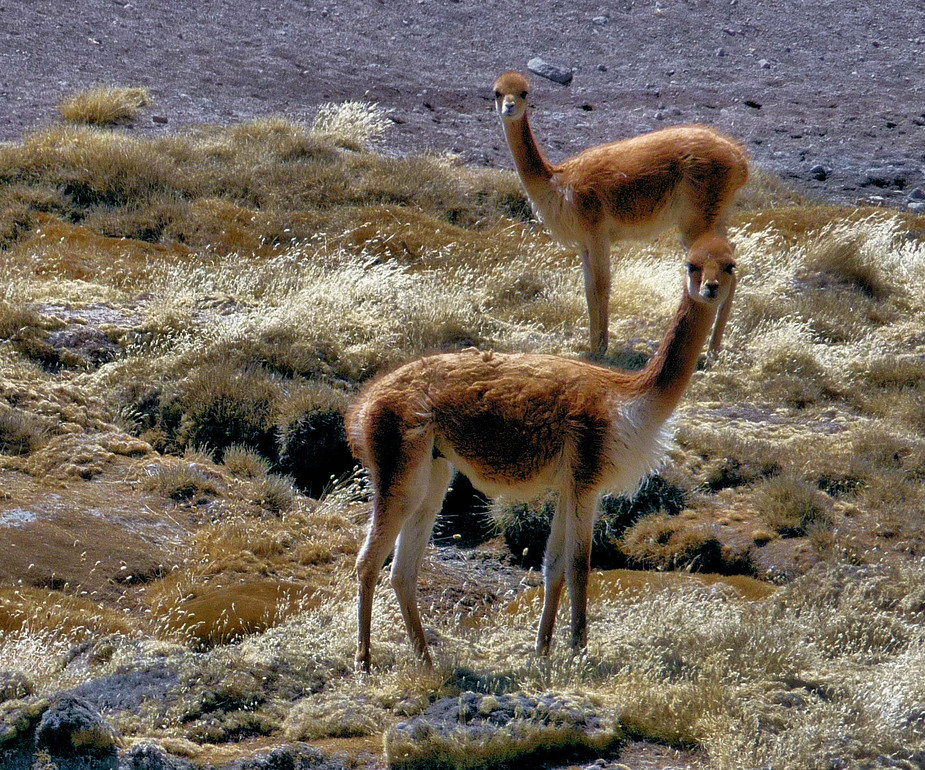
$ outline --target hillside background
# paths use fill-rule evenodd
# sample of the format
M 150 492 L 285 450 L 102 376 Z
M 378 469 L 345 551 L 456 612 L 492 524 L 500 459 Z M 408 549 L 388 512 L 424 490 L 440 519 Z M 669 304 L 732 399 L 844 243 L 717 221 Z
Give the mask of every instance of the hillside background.
M 700 121 L 717 124 L 745 142 L 757 163 L 821 198 L 849 203 L 875 196 L 902 207 L 910 191 L 925 184 L 922 134 L 925 126 L 925 90 L 920 76 L 925 39 L 921 10 L 915 3 L 890 0 L 880 3 L 784 0 L 773 5 L 722 0 L 621 0 L 617 2 L 510 2 L 500 6 L 468 0 L 404 0 L 397 2 L 294 0 L 260 3 L 82 0 L 76 3 L 39 0 L 0 7 L 1 139 L 18 139 L 24 131 L 54 120 L 57 101 L 68 92 L 100 85 L 148 87 L 158 107 L 134 129 L 153 136 L 200 122 L 223 124 L 278 114 L 309 120 L 322 103 L 361 99 L 381 103 L 395 122 L 384 147 L 401 153 L 454 152 L 469 164 L 511 167 L 492 109 L 491 86 L 500 71 L 525 68 L 530 58 L 541 57 L 575 71 L 568 88 L 539 79 L 534 83 L 538 133 L 554 160 L 589 146 L 670 124 Z

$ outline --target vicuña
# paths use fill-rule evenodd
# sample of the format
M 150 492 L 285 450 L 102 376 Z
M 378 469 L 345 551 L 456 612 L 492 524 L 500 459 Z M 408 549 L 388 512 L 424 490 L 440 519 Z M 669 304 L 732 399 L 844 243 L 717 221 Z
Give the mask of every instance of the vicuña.
M 374 491 L 372 521 L 358 560 L 358 668 L 369 670 L 373 595 L 381 569 L 394 545 L 391 579 L 414 651 L 426 662 L 431 661 L 417 605 L 417 583 L 420 564 L 455 466 L 486 494 L 531 498 L 550 488 L 559 493 L 544 560 L 545 598 L 535 649 L 542 654 L 548 653 L 562 587 L 567 582 L 571 598 L 571 643 L 574 648 L 585 646 L 587 589 L 593 526 L 602 491 L 631 492 L 663 455 L 667 438 L 664 426 L 689 383 L 720 306 L 727 300 L 735 281 L 732 247 L 723 235 L 709 231 L 691 245 L 681 304 L 654 357 L 637 372 L 616 371 L 592 363 L 548 355 L 498 354 L 470 350 L 419 358 L 371 382 L 347 411 L 348 438 L 354 453 L 368 469 Z
M 748 160 L 742 144 L 705 125 L 682 125 L 591 148 L 554 166 L 547 160 L 536 141 L 528 117 L 529 80 L 519 72 L 505 72 L 495 81 L 495 103 L 520 178 L 535 212 L 559 243 L 580 249 L 590 324 L 590 347 L 593 354 L 604 354 L 608 344 L 609 299 L 611 290 L 610 251 L 615 240 L 646 237 L 677 225 L 685 250 L 708 231 L 725 236 L 725 219 L 736 192 L 748 179 Z M 718 314 L 710 345 L 711 353 L 719 351 L 735 287 L 730 288 L 728 302 Z

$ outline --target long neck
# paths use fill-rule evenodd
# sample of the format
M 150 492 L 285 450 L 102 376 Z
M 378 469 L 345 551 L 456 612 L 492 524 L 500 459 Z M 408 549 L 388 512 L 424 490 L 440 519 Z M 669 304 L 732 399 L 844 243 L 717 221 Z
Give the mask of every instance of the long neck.
M 655 355 L 634 379 L 638 391 L 647 393 L 651 405 L 662 419 L 666 419 L 676 407 L 696 370 L 700 354 L 713 326 L 716 313 L 716 307 L 693 301 L 686 291 L 673 321 L 663 338 Z
M 517 170 L 529 193 L 533 187 L 548 184 L 553 174 L 553 168 L 544 156 L 535 139 L 526 112 L 521 117 L 515 120 L 502 120 L 505 133 Z

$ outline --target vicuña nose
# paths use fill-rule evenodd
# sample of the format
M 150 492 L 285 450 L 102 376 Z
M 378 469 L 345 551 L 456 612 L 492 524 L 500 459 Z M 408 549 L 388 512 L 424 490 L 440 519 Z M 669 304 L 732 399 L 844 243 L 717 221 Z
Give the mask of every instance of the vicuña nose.
M 706 298 L 713 298 L 717 296 L 719 287 L 719 282 L 715 280 L 711 280 L 706 282 L 703 287 L 703 293 Z

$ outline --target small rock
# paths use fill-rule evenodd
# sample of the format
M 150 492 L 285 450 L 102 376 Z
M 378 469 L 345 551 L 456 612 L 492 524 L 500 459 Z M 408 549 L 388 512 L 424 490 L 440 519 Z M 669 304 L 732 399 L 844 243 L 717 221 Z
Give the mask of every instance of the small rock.
M 314 747 L 302 744 L 288 744 L 273 749 L 266 753 L 262 752 L 250 758 L 240 759 L 225 767 L 229 770 L 299 770 L 303 768 L 310 768 L 314 770 L 347 770 L 347 766 L 338 758 L 326 756 L 321 750 Z
M 868 186 L 874 186 L 880 188 L 885 188 L 892 187 L 900 189 L 904 189 L 906 181 L 905 175 L 900 171 L 894 167 L 878 167 L 865 170 L 861 185 Z
M 912 201 L 907 204 L 907 208 L 910 212 L 914 213 L 919 214 L 925 213 L 925 201 Z
M 925 201 L 925 188 L 917 187 L 910 191 L 908 198 L 914 201 Z
M 597 707 L 586 699 L 549 694 L 536 698 L 523 695 L 490 695 L 464 691 L 457 697 L 442 699 L 432 704 L 421 714 L 388 730 L 385 736 L 386 757 L 390 766 L 406 768 L 430 766 L 431 757 L 440 756 L 446 766 L 488 766 L 501 747 L 507 756 L 530 755 L 540 757 L 543 751 L 556 752 L 568 747 L 574 751 L 601 753 L 618 744 L 623 737 L 619 724 L 597 713 Z
M 715 55 L 718 57 L 725 57 L 726 53 L 724 48 L 721 47 L 716 50 Z
M 744 105 L 753 109 L 760 110 L 762 107 L 761 103 L 751 99 L 747 99 L 743 101 Z
M 38 749 L 47 751 L 53 756 L 92 756 L 100 758 L 116 754 L 116 735 L 114 730 L 95 709 L 82 699 L 68 695 L 60 695 L 55 698 L 42 716 L 35 734 L 35 744 Z
M 530 72 L 563 85 L 567 85 L 571 83 L 573 76 L 571 69 L 561 65 L 549 62 L 539 57 L 534 57 L 528 61 L 527 67 Z
M 597 16 L 593 17 L 592 21 L 594 25 L 601 26 L 606 26 L 609 22 L 609 18 L 606 16 L 600 15 L 602 16 Z
M 764 59 L 760 59 L 758 62 L 759 67 L 763 69 L 769 69 L 771 68 L 771 64 L 768 60 Z
M 608 70 L 607 66 L 604 64 L 600 64 L 597 66 L 597 70 L 601 72 L 607 72 Z
M 152 122 L 159 124 L 165 124 L 169 123 L 169 119 L 165 116 L 155 115 L 152 118 Z
M 828 170 L 821 164 L 817 164 L 812 166 L 809 171 L 810 177 L 818 181 L 825 181 L 828 176 Z
M 127 762 L 127 770 L 194 770 L 194 765 L 190 761 L 170 756 L 162 749 L 154 744 L 143 743 L 135 746 L 129 751 L 126 758 Z

